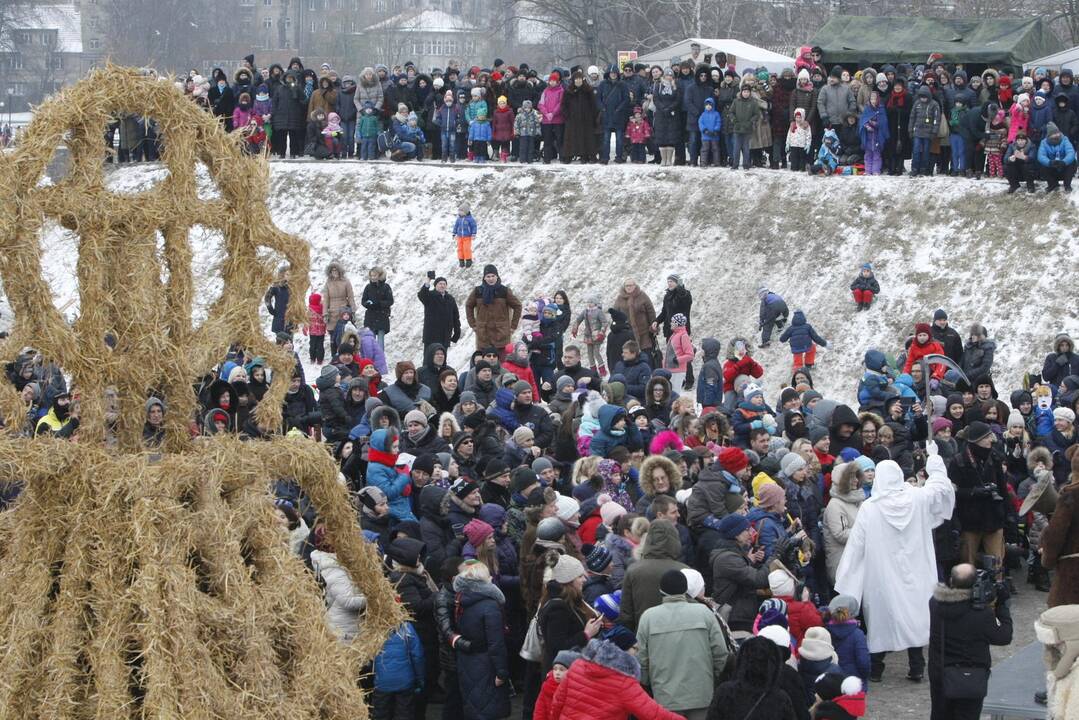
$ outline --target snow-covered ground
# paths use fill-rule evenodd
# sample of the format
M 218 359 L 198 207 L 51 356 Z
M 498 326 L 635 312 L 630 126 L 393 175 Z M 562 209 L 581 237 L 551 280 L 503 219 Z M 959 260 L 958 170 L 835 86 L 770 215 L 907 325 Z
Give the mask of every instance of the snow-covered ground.
M 332 258 L 343 262 L 359 296 L 371 265 L 385 266 L 396 300 L 387 348 L 388 361 L 419 358 L 422 309 L 415 295 L 429 269 L 446 276 L 461 306 L 486 262 L 497 264 L 504 282 L 524 299 L 565 290 L 576 309 L 591 294 L 610 304 L 624 278 L 634 278 L 659 306 L 668 273 L 680 273 L 694 296 L 694 340 L 755 335 L 758 304 L 755 289 L 763 283 L 786 298 L 792 310 L 800 307 L 830 346 L 817 360 L 818 390 L 852 401 L 864 351 L 874 346 L 894 355 L 916 321 L 928 320 L 936 307 L 945 307 L 962 336 L 971 322 L 982 322 L 999 344 L 994 375 L 1002 387 L 1015 387 L 1024 371 L 1039 365 L 1057 331 L 1079 331 L 1071 279 L 1078 222 L 1074 196 L 1004 195 L 1004 183 L 943 178 L 816 178 L 785 172 L 627 166 L 448 166 L 437 164 L 283 162 L 272 163 L 270 205 L 274 222 L 311 243 L 313 287 L 321 288 L 324 267 Z M 46 270 L 60 305 L 76 297 L 74 237 L 54 226 L 44 239 L 50 250 Z M 467 271 L 457 268 L 451 230 L 457 206 L 469 201 L 480 228 L 474 247 L 476 266 Z M 202 300 L 216 295 L 213 271 L 221 243 L 217 234 L 196 228 L 193 237 Z M 856 312 L 847 288 L 862 261 L 873 262 L 883 293 L 870 312 Z M 165 174 L 159 165 L 127 166 L 110 172 L 109 185 L 116 192 L 141 192 Z M 787 346 L 777 345 L 756 354 L 767 370 L 764 381 L 770 399 L 790 378 L 791 359 Z M 470 332 L 451 353 L 451 362 L 462 368 L 473 345 Z M 306 355 L 305 339 L 298 335 L 298 350 Z

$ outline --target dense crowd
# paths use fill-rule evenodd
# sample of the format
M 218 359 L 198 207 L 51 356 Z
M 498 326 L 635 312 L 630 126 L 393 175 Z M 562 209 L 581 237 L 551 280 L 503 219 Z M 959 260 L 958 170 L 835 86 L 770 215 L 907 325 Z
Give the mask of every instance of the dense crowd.
M 738 73 L 723 53 L 704 56 L 696 45 L 690 57 L 666 66 L 627 62 L 623 66 L 555 68 L 543 74 L 523 63 L 515 66 L 496 59 L 490 68 L 450 66 L 423 72 L 412 64 L 367 66 L 355 74 L 340 74 L 325 62 L 316 72 L 297 58 L 259 70 L 251 54 L 231 76 L 215 67 L 208 79 L 194 69 L 176 85 L 233 131 L 242 134 L 251 153 L 267 149 L 278 157 L 426 159 L 513 162 L 626 162 L 738 168 L 764 167 L 822 174 L 954 175 L 1007 178 L 1012 191 L 1044 179 L 1047 191 L 1070 190 L 1076 167 L 1075 143 L 1079 138 L 1079 90 L 1068 68 L 1053 76 L 1047 69 L 979 68 L 979 73 L 932 56 L 925 65 L 859 63 L 855 69 L 826 65 L 820 48 L 802 47 L 789 67 L 776 74 L 762 67 Z M 159 140 L 153 119 L 130 115 L 117 120 L 120 161 L 157 158 Z
M 523 694 L 524 718 L 584 718 L 849 718 L 864 715 L 890 651 L 907 650 L 912 682 L 929 677 L 935 718 L 978 718 L 982 701 L 947 696 L 949 667 L 989 668 L 988 643 L 1007 644 L 1012 636 L 1007 595 L 1018 591 L 1015 573 L 1025 564 L 1031 591 L 1049 591 L 1049 605 L 1079 602 L 1079 522 L 1070 522 L 1079 487 L 1076 412 L 1079 407 L 1079 357 L 1068 334 L 1056 336 L 1040 371 L 1000 395 L 994 364 L 996 343 L 975 317 L 961 336 L 943 309 L 912 324 L 910 336 L 865 352 L 863 375 L 849 379 L 858 409 L 816 391 L 816 349 L 828 345 L 801 311 L 764 286 L 758 291 L 760 337 L 694 338 L 693 325 L 720 323 L 694 315 L 691 292 L 675 274 L 656 303 L 629 279 L 607 303 L 591 295 L 575 306 L 563 290 L 522 301 L 490 264 L 461 304 L 441 276 L 419 280 L 406 301 L 423 305 L 423 347 L 386 349 L 392 310 L 400 300 L 377 267 L 359 293 L 336 261 L 308 300 L 309 320 L 302 328 L 289 327 L 284 316 L 291 294 L 287 267 L 265 294 L 265 306 L 278 344 L 291 351 L 295 332 L 308 336 L 307 362 L 295 361 L 279 429 L 258 424 L 252 414 L 272 381 L 264 361 L 235 346 L 196 387 L 201 410 L 188 419 L 193 436 L 232 432 L 254 443 L 285 434 L 325 444 L 354 500 L 360 528 L 385 561 L 385 570 L 412 618 L 392 635 L 363 681 L 371 687 L 373 718 L 424 718 L 429 704 L 442 704 L 442 718 L 508 718 L 513 689 Z M 364 633 L 365 597 L 335 558 L 334 542 L 308 500 L 293 484 L 281 479 L 271 487 L 284 537 L 324 588 L 328 623 L 343 643 Z M 78 399 L 61 370 L 27 347 L 5 372 L 26 403 L 25 434 L 78 440 Z M 851 279 L 852 312 L 871 312 L 879 283 L 868 263 Z M 169 397 L 147 397 L 144 439 L 150 449 L 160 444 Z M 986 568 L 1002 582 L 994 607 L 972 605 L 974 566 Z M 474 331 L 476 346 L 466 368 L 449 367 L 446 354 L 466 325 Z M 792 366 L 764 368 L 753 351 L 774 342 L 790 344 Z M 1023 497 L 1059 486 L 1062 509 L 1019 512 Z M 761 383 L 766 374 L 778 394 L 767 398 Z

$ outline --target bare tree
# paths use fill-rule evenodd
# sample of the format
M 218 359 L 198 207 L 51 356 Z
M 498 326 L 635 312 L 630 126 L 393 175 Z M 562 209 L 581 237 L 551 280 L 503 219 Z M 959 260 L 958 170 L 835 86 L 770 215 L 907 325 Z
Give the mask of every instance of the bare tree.
M 212 0 L 156 0 L 150 3 L 143 0 L 111 0 L 107 6 L 111 40 L 110 54 L 117 61 L 134 65 L 152 66 L 163 70 L 187 68 L 195 58 L 203 57 L 202 48 L 220 39 L 225 29 L 234 26 L 227 14 L 228 3 L 219 3 Z

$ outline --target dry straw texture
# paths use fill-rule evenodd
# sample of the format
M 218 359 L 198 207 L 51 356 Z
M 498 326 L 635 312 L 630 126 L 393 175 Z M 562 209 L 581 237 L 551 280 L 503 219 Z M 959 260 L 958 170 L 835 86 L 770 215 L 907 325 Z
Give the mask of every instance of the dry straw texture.
M 191 440 L 187 427 L 197 404 L 191 386 L 235 341 L 267 359 L 275 379 L 256 412 L 261 426 L 277 428 L 293 359 L 266 340 L 258 323 L 258 304 L 279 256 L 288 261 L 294 283 L 288 319 L 303 322 L 309 259 L 306 244 L 275 229 L 261 200 L 268 191 L 268 167 L 263 159 L 244 156 L 237 140 L 172 86 L 127 68 L 102 68 L 39 107 L 17 150 L 0 158 L 0 273 L 17 321 L 10 339 L 0 347 L 0 360 L 12 360 L 22 346 L 33 346 L 70 372 L 81 406 L 78 441 L 0 437 L 0 477 L 25 485 L 16 507 L 0 518 L 0 718 L 337 718 L 350 720 L 368 715 L 356 678 L 404 615 L 372 549 L 362 540 L 351 505 L 328 453 L 303 438 L 243 443 L 231 437 Z M 335 541 L 338 557 L 369 601 L 360 639 L 347 647 L 338 643 L 324 622 L 325 609 L 316 582 L 289 553 L 266 488 L 278 478 L 295 479 L 307 492 Z M 110 117 L 122 112 L 151 116 L 159 122 L 169 176 L 151 190 L 131 197 L 110 193 L 104 184 L 102 133 Z M 80 318 L 70 327 L 59 314 L 41 271 L 40 229 L 50 217 L 79 236 Z M 217 228 L 224 235 L 223 292 L 199 327 L 193 326 L 190 226 Z M 161 392 L 169 402 L 164 452 L 153 456 L 142 451 L 143 403 L 149 391 Z M 72 153 L 71 171 L 53 187 L 38 184 L 56 147 L 65 140 Z M 220 191 L 220 200 L 199 200 L 195 177 L 197 161 L 204 163 Z M 19 428 L 22 407 L 6 383 L 0 397 L 8 428 Z M 105 388 L 118 390 L 121 418 L 110 431 L 105 422 Z M 117 338 L 114 350 L 104 343 L 107 333 Z

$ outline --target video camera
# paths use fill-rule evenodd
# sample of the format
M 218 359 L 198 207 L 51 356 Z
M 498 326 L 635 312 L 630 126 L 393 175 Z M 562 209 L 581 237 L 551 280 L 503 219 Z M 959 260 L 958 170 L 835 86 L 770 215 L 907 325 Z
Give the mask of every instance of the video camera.
M 972 587 L 971 604 L 973 609 L 980 610 L 994 604 L 1005 585 L 997 579 L 1000 572 L 1000 564 L 995 555 L 981 555 L 981 569 L 976 570 L 976 578 Z

